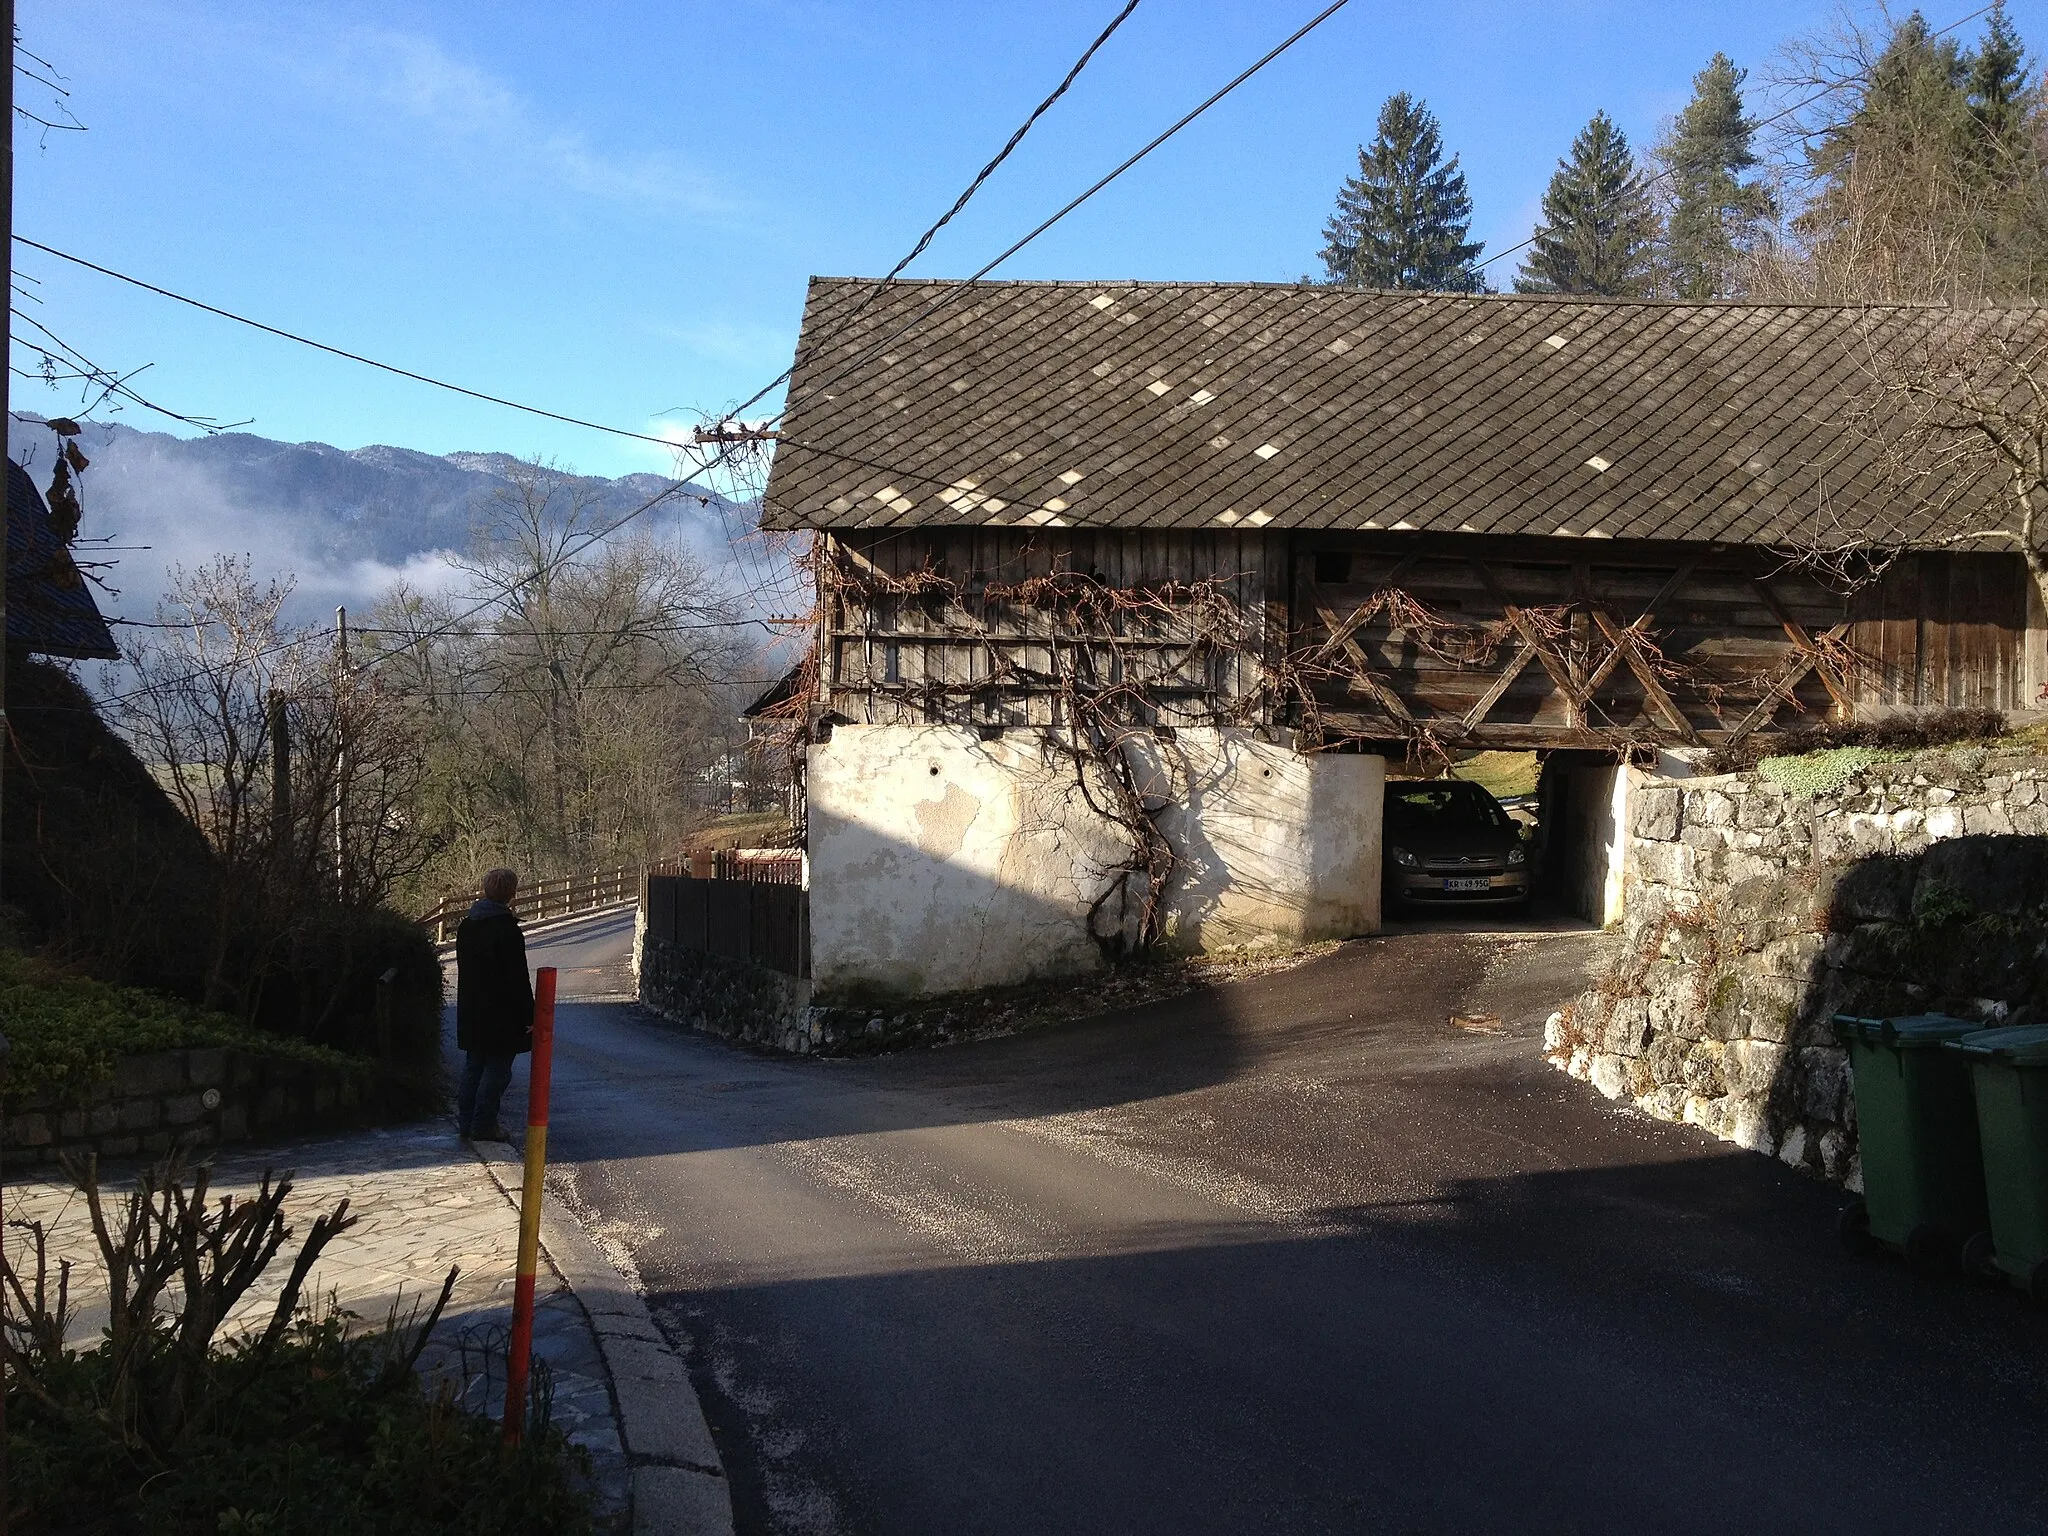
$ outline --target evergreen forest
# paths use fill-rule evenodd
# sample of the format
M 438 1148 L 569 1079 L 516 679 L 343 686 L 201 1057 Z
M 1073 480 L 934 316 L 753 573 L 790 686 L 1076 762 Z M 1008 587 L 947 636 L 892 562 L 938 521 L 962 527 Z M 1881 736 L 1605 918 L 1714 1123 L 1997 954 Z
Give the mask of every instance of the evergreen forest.
M 1607 111 L 1597 110 L 1560 153 L 1533 229 L 1518 246 L 1489 253 L 1472 237 L 1473 201 L 1451 139 L 1427 103 L 1403 91 L 1388 97 L 1323 230 L 1323 285 L 1468 293 L 1504 288 L 1523 293 L 1687 300 L 2012 302 L 2048 297 L 2048 81 L 2000 0 L 1969 29 L 1937 33 L 1920 13 L 1839 22 L 1824 34 L 1794 40 L 1754 73 L 1718 51 L 1692 77 L 1690 97 L 1647 147 L 1634 144 Z

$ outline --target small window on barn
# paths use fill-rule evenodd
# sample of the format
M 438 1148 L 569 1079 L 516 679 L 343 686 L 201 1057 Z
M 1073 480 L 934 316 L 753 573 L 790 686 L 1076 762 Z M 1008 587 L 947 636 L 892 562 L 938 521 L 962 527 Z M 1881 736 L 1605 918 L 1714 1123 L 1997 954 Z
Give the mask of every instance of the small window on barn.
M 1350 574 L 1350 555 L 1340 552 L 1319 551 L 1314 555 L 1314 580 L 1319 585 L 1342 585 L 1348 582 Z
M 884 648 L 884 683 L 898 683 L 902 681 L 900 662 L 900 645 L 896 642 L 887 642 Z

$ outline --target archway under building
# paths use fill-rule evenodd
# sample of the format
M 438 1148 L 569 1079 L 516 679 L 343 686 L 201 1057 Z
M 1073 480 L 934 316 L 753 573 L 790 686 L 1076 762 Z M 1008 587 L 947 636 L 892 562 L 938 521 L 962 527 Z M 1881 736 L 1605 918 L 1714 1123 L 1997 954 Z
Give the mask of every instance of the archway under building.
M 1490 905 L 1388 908 L 1385 917 L 1398 921 L 1439 921 L 1481 917 L 1489 922 L 1546 927 L 1567 918 L 1606 927 L 1620 917 L 1623 898 L 1622 867 L 1628 822 L 1629 769 L 1623 752 L 1585 749 L 1489 750 L 1455 753 L 1447 764 L 1423 765 L 1389 755 L 1389 783 L 1443 777 L 1472 781 L 1488 791 L 1524 829 L 1532 898 L 1525 909 Z

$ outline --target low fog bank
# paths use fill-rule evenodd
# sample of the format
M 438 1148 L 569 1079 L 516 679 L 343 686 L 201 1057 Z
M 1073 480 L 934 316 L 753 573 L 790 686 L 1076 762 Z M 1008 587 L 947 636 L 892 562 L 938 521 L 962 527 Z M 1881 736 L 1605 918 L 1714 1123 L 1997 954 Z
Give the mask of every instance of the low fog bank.
M 110 618 L 151 618 L 172 566 L 196 566 L 219 553 L 247 554 L 257 576 L 290 573 L 298 579 L 290 618 L 305 623 L 327 622 L 338 604 L 363 615 L 398 580 L 429 593 L 460 585 L 448 553 L 466 546 L 479 509 L 505 488 L 515 457 L 496 453 L 431 454 L 378 445 L 347 452 L 321 443 L 287 444 L 240 432 L 185 439 L 117 424 L 86 423 L 77 442 L 92 462 L 84 478 L 80 559 L 109 561 L 99 602 Z M 755 527 L 755 508 L 692 486 L 642 514 L 627 525 L 682 544 L 750 617 L 787 607 L 787 563 L 754 538 L 735 548 Z M 612 478 L 578 477 L 594 500 L 594 521 L 605 524 L 632 511 L 677 483 L 651 473 Z M 9 450 L 41 487 L 48 484 L 59 440 L 38 418 L 12 420 Z M 764 588 L 785 587 L 781 600 Z

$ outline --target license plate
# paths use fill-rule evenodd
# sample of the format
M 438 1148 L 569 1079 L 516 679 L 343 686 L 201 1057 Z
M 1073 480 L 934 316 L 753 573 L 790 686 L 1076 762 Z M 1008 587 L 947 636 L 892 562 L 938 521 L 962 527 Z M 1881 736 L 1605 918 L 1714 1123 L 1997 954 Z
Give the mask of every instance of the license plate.
M 1485 877 L 1456 877 L 1443 880 L 1443 887 L 1446 893 L 1466 893 L 1488 891 L 1491 887 L 1491 880 Z

